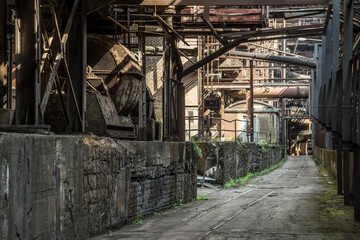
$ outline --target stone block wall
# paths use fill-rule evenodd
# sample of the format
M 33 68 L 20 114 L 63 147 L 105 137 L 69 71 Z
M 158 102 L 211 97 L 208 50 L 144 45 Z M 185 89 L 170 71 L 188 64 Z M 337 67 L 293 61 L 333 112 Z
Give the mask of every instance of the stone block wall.
M 244 176 L 249 172 L 259 172 L 281 161 L 284 155 L 281 146 L 276 146 L 263 148 L 255 143 L 243 143 L 239 144 L 234 142 L 218 142 L 214 143 L 197 143 L 202 151 L 202 159 L 199 160 L 197 173 L 202 176 L 205 168 L 205 160 L 207 160 L 206 168 L 207 176 L 214 178 L 218 184 L 224 184 L 231 179 L 235 179 Z
M 0 205 L 2 212 L 0 216 L 0 239 L 72 239 L 85 238 L 94 234 L 103 232 L 107 229 L 121 226 L 140 214 L 145 215 L 172 206 L 172 204 L 181 200 L 185 202 L 196 197 L 196 169 L 197 159 L 193 157 L 193 148 L 184 143 L 144 142 L 130 142 L 101 137 L 68 136 L 17 134 L 0 134 Z

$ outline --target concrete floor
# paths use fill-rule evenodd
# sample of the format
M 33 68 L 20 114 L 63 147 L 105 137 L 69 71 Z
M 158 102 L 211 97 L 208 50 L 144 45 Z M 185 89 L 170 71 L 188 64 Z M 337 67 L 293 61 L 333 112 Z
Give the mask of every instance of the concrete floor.
M 141 225 L 128 225 L 120 229 L 92 239 L 360 239 L 360 224 L 352 221 L 353 212 L 351 206 L 342 206 L 342 196 L 336 196 L 335 181 L 330 179 L 321 167 L 317 166 L 310 156 L 301 156 L 299 157 L 292 157 L 282 166 L 268 174 L 251 179 L 248 185 L 222 190 L 213 188 L 199 189 L 198 195 L 204 193 L 210 196 L 209 200 L 194 201 L 190 203 L 186 203 L 185 206 L 166 210 L 159 216 L 152 216 L 146 217 Z

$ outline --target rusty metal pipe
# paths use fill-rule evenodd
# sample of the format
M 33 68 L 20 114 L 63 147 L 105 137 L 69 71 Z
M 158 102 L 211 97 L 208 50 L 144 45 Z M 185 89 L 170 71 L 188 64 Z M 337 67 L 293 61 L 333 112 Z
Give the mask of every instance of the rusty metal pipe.
M 268 88 L 255 88 L 253 92 L 254 92 L 254 98 L 293 98 L 297 99 L 302 98 L 308 98 L 310 89 L 309 87 L 270 87 Z M 241 99 L 246 99 L 245 92 L 241 91 L 240 90 L 236 96 L 237 97 Z
M 241 57 L 246 58 L 263 60 L 271 62 L 281 63 L 285 63 L 286 64 L 300 66 L 312 69 L 316 69 L 316 62 L 310 59 L 302 58 L 298 58 L 286 56 L 279 56 L 262 54 L 238 51 L 229 51 L 227 55 L 227 56 L 232 57 L 230 56 L 237 57 Z

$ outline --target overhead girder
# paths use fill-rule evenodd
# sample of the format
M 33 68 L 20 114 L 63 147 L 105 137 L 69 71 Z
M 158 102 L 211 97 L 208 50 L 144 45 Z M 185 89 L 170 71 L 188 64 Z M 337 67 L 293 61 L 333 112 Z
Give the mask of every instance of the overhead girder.
M 237 6 L 251 6 L 266 5 L 279 6 L 302 5 L 310 5 L 308 4 L 315 5 L 326 4 L 330 1 L 326 0 L 255 0 L 251 1 L 245 0 L 224 0 L 220 1 L 216 0 L 144 0 L 140 1 L 128 0 L 117 0 L 115 4 L 134 5 L 145 5 L 152 6 L 150 5 L 162 6 L 166 6 L 170 5 L 179 6 L 193 5 L 202 6 L 214 6 L 218 5 Z

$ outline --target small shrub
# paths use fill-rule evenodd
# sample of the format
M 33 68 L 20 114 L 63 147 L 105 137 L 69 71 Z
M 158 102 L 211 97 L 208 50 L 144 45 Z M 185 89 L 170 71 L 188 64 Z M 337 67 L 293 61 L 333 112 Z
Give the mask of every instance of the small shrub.
M 134 219 L 132 223 L 134 224 L 132 225 L 140 225 L 144 224 L 143 219 L 145 218 L 141 215 L 137 215 L 135 219 Z
M 203 195 L 198 195 L 196 198 L 196 200 L 208 200 L 209 198 L 209 196 L 205 195 L 201 194 Z
M 175 208 L 183 207 L 186 205 L 183 204 L 183 200 L 180 200 L 179 203 L 174 203 L 173 206 Z
M 194 150 L 197 155 L 201 160 L 202 156 L 203 158 L 202 151 L 196 142 L 192 140 L 191 142 L 192 142 Z
M 160 212 L 154 212 L 154 216 L 161 216 L 163 213 L 163 211 L 158 211 Z

